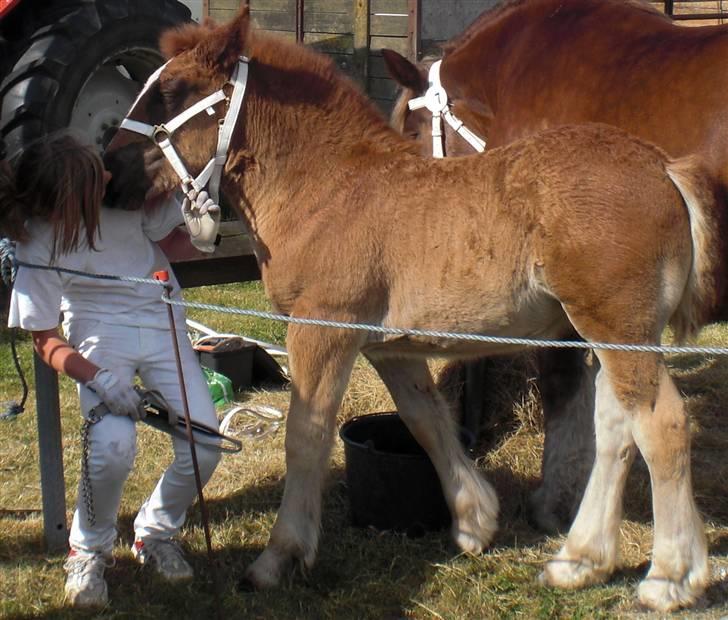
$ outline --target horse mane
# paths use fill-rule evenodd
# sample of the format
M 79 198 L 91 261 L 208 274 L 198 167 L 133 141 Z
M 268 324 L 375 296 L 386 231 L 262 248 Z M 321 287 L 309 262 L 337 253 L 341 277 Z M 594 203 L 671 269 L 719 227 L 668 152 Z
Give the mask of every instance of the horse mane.
M 163 32 L 160 38 L 159 45 L 160 50 L 165 58 L 169 59 L 186 50 L 190 49 L 196 45 L 212 31 L 216 29 L 217 25 L 215 21 L 208 17 L 204 22 L 202 26 L 194 22 L 184 24 L 167 30 Z
M 493 26 L 497 21 L 509 17 L 515 12 L 521 9 L 530 10 L 542 10 L 550 5 L 554 5 L 553 11 L 559 10 L 571 0 L 504 0 L 505 1 L 481 13 L 462 33 L 442 44 L 443 55 L 446 56 L 468 43 L 483 30 Z M 672 24 L 672 19 L 644 0 L 572 0 L 571 4 L 584 5 L 590 2 L 603 6 L 611 3 L 616 8 L 628 7 L 646 12 L 667 22 Z
M 342 124 L 349 125 L 353 109 L 358 111 L 357 116 L 362 119 L 362 126 L 366 127 L 366 135 L 361 137 L 377 142 L 385 133 L 390 137 L 394 134 L 402 143 L 401 150 L 417 152 L 417 145 L 403 139 L 391 129 L 384 114 L 370 98 L 364 94 L 356 83 L 339 70 L 332 58 L 309 47 L 288 40 L 278 35 L 250 28 L 245 37 L 245 54 L 252 62 L 270 66 L 279 71 L 301 75 L 301 83 L 305 84 L 306 99 L 310 101 L 318 100 L 328 102 L 334 112 L 342 117 Z M 189 24 L 165 32 L 160 39 L 160 48 L 168 58 L 195 47 L 208 39 L 227 35 L 227 24 L 217 25 L 213 20 L 206 20 L 205 25 Z M 311 79 L 312 74 L 319 79 Z

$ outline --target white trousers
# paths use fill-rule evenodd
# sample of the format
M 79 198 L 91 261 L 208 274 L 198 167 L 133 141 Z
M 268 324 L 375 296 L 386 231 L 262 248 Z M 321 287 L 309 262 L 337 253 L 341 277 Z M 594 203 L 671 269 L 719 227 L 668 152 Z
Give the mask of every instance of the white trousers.
M 88 471 L 96 523 L 90 524 L 81 483 L 69 539 L 71 548 L 83 552 L 99 551 L 110 554 L 117 535 L 116 523 L 123 487 L 136 457 L 136 424 L 128 417 L 108 414 L 92 426 L 89 435 Z M 171 335 L 168 330 L 103 324 L 96 320 L 76 320 L 67 330 L 68 340 L 83 356 L 101 367 L 108 368 L 123 381 L 131 381 L 135 375 L 140 376 L 144 388 L 158 390 L 177 413 L 183 415 L 182 399 Z M 187 511 L 197 494 L 190 449 L 186 441 L 155 430 L 155 441 L 172 441 L 175 457 L 160 479 L 154 490 L 141 507 L 134 522 L 135 538 L 168 538 L 177 533 L 184 521 Z M 186 336 L 183 321 L 177 334 L 190 414 L 193 420 L 218 429 L 218 421 L 205 379 L 194 351 Z M 220 453 L 196 444 L 196 453 L 203 485 L 209 480 L 219 460 Z M 79 395 L 84 418 L 99 402 L 98 396 L 79 383 Z

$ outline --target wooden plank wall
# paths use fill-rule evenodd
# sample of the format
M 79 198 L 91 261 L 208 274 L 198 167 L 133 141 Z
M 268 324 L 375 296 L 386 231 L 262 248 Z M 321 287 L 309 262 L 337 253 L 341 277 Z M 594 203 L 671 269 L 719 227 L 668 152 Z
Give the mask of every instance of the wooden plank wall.
M 390 48 L 412 58 L 416 45 L 412 43 L 418 34 L 410 35 L 410 12 L 419 0 L 305 0 L 303 6 L 303 42 L 331 56 L 343 71 L 358 81 L 372 98 L 386 111 L 390 109 L 396 94 L 396 88 L 386 71 L 380 53 L 381 48 Z M 292 40 L 296 38 L 296 0 L 250 0 L 251 15 L 257 27 L 277 34 Z M 208 0 L 209 15 L 218 21 L 227 21 L 236 13 L 242 0 Z
M 673 0 L 673 16 L 684 18 L 678 20 L 678 24 L 687 26 L 710 25 L 724 23 L 728 20 L 728 0 Z M 725 17 L 717 19 L 684 19 L 697 15 L 705 15 L 708 14 L 725 14 Z M 663 1 L 652 1 L 651 4 L 661 11 L 665 9 L 665 2 Z

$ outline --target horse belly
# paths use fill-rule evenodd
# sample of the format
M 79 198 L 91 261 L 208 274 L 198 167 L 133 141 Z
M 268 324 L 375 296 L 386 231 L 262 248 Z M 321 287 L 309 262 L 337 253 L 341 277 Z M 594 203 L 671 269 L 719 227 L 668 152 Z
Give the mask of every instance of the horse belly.
M 384 326 L 401 327 L 457 334 L 541 339 L 562 337 L 570 326 L 561 305 L 536 281 L 530 280 L 508 288 L 489 285 L 477 286 L 476 282 L 465 283 L 462 287 L 432 288 L 413 293 L 409 298 L 391 306 L 383 322 Z M 456 338 L 412 335 L 388 335 L 375 347 L 385 349 L 394 354 L 421 354 L 430 356 L 461 357 L 499 354 L 514 350 L 514 345 Z

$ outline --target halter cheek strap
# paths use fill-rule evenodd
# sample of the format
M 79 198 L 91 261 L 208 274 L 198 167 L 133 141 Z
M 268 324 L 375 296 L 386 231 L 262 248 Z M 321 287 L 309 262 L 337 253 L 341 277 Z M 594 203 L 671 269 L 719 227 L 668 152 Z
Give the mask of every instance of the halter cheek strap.
M 423 96 L 412 99 L 408 102 L 409 109 L 414 110 L 426 108 L 432 113 L 432 124 L 433 156 L 441 159 L 444 155 L 444 136 L 442 122 L 443 117 L 453 129 L 457 133 L 471 145 L 476 151 L 481 152 L 485 151 L 486 142 L 466 127 L 463 122 L 454 115 L 450 109 L 451 105 L 447 94 L 440 80 L 440 69 L 442 61 L 437 61 L 431 65 L 428 77 L 429 87 Z
M 192 200 L 209 184 L 209 193 L 214 202 L 219 203 L 219 191 L 221 178 L 234 128 L 242 105 L 247 84 L 249 61 L 246 57 L 241 57 L 229 82 L 233 87 L 232 95 L 228 97 L 221 89 L 201 100 L 165 123 L 154 125 L 126 118 L 122 121 L 120 128 L 146 136 L 158 146 L 180 179 L 182 191 Z M 213 106 L 225 99 L 229 104 L 224 120 L 219 124 L 217 148 L 215 154 L 196 178 L 191 177 L 175 148 L 172 139 L 174 132 L 188 121 L 204 111 L 209 115 L 215 114 Z M 159 78 L 167 63 L 152 74 L 132 107 L 132 110 L 151 85 Z

